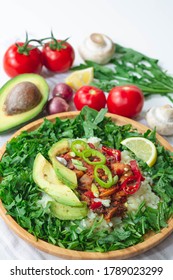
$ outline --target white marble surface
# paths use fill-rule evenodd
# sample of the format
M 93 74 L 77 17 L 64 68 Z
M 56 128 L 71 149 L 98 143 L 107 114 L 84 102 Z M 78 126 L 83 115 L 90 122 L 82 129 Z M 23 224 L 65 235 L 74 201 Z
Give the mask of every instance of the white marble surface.
M 75 64 L 78 64 L 80 60 L 77 51 L 77 47 L 82 39 L 88 34 L 92 32 L 102 32 L 110 36 L 114 41 L 124 45 L 132 47 L 153 57 L 159 58 L 161 65 L 165 67 L 169 72 L 173 74 L 173 38 L 172 33 L 173 19 L 172 15 L 173 3 L 171 0 L 160 1 L 154 0 L 127 0 L 123 1 L 119 0 L 90 0 L 86 1 L 74 0 L 51 0 L 47 3 L 40 0 L 30 0 L 28 6 L 28 2 L 20 0 L 12 1 L 6 0 L 1 8 L 0 27 L 0 87 L 9 79 L 5 74 L 2 67 L 2 59 L 5 49 L 12 43 L 19 39 L 24 40 L 26 30 L 30 35 L 36 38 L 49 36 L 51 28 L 56 36 L 62 39 L 70 36 L 70 41 L 75 48 L 76 52 L 76 57 Z M 58 258 L 42 252 L 34 248 L 18 237 L 11 231 L 0 217 L 0 260 L 5 259 L 36 259 L 41 260 Z M 173 235 L 171 235 L 159 245 L 133 259 L 143 259 L 160 260 L 173 259 Z M 145 101 L 145 105 L 141 114 L 137 120 L 146 125 L 145 118 L 145 112 L 152 106 L 160 105 L 169 103 L 165 97 L 155 96 Z M 66 75 L 55 75 L 46 77 L 51 89 L 58 81 L 63 81 Z M 8 140 L 12 133 L 0 136 L 0 147 Z M 173 137 L 167 137 L 167 141 L 173 145 Z M 0 122 L 4 120 L 0 119 Z

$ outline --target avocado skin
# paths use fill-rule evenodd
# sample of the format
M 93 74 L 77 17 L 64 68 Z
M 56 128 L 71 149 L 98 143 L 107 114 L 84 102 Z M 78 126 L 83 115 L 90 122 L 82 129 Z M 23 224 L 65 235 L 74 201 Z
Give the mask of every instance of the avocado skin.
M 52 163 L 54 169 L 60 181 L 61 181 L 72 189 L 75 189 L 77 186 L 77 178 L 75 172 L 66 167 L 57 160 L 56 157 L 69 151 L 69 144 L 68 139 L 62 139 L 53 145 L 48 152 L 49 157 Z
M 3 86 L 0 90 L 0 120 L 4 120 L 0 122 L 0 134 L 12 130 L 12 129 L 20 127 L 22 124 L 26 123 L 32 119 L 34 119 L 37 115 L 41 113 L 48 99 L 49 93 L 49 87 L 45 79 L 41 76 L 37 74 L 22 74 L 13 78 L 8 81 Z M 36 85 L 40 92 L 42 96 L 41 100 L 38 105 L 26 112 L 21 113 L 13 115 L 7 115 L 5 111 L 4 110 L 4 105 L 9 92 L 11 91 L 13 87 L 22 82 L 30 82 Z
M 58 203 L 55 201 L 51 201 L 50 204 L 50 210 L 52 214 L 56 217 L 61 220 L 71 220 L 82 219 L 86 217 L 88 212 L 88 209 L 86 204 L 84 202 L 81 207 L 74 207 L 65 205 Z
M 80 207 L 82 206 L 82 203 L 74 192 L 67 186 L 62 183 L 58 178 L 51 164 L 43 157 L 41 153 L 38 153 L 34 161 L 33 170 L 33 178 L 34 182 L 38 185 L 41 190 L 46 193 L 51 197 L 57 202 L 62 204 L 71 206 Z

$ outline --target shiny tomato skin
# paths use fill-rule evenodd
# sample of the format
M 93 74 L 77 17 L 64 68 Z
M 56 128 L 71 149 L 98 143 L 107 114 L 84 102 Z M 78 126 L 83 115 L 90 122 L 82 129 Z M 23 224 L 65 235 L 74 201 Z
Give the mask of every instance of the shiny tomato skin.
M 81 110 L 84 106 L 87 106 L 98 111 L 106 106 L 106 98 L 104 92 L 100 89 L 93 86 L 82 86 L 76 93 L 74 97 L 74 103 L 77 109 L 77 110 Z
M 131 85 L 126 85 L 124 86 L 119 86 L 115 87 L 110 91 L 107 99 L 107 103 L 108 111 L 115 114 L 130 118 L 132 118 L 138 115 L 142 110 L 144 103 L 144 97 L 142 92 L 137 86 Z
M 3 62 L 3 66 L 5 71 L 8 76 L 13 77 L 14 77 L 20 74 L 29 73 L 35 73 L 39 74 L 41 72 L 42 66 L 42 56 L 41 52 L 38 48 L 34 48 L 30 50 L 28 55 L 22 54 L 18 52 L 18 48 L 15 43 L 14 45 L 13 43 L 7 50 L 4 55 Z M 16 43 L 20 46 L 24 46 L 24 43 L 20 42 Z M 31 48 L 34 46 L 28 45 L 29 48 Z
M 62 73 L 68 71 L 72 65 L 75 57 L 75 53 L 73 47 L 67 42 L 62 42 L 63 48 L 59 50 L 57 49 L 51 49 L 50 44 L 50 42 L 44 45 L 42 51 L 43 64 L 44 64 L 46 68 L 53 72 Z M 56 40 L 59 42 L 61 42 L 61 40 Z

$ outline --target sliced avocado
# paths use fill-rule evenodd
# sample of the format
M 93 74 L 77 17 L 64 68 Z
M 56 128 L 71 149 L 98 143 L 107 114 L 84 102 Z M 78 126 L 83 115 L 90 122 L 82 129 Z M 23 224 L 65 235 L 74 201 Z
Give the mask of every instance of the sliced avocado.
M 61 181 L 72 189 L 75 189 L 77 186 L 77 177 L 75 172 L 66 167 L 61 163 L 58 161 L 56 157 L 65 153 L 69 151 L 69 143 L 68 139 L 63 139 L 53 145 L 48 152 L 49 157 L 53 165 L 53 167 L 60 181 Z
M 57 201 L 51 201 L 50 204 L 50 210 L 54 216 L 60 219 L 61 220 L 71 220 L 82 219 L 87 216 L 88 210 L 87 206 L 84 202 L 81 207 L 74 207 L 66 205 L 61 204 L 56 202 Z
M 10 80 L 0 89 L 0 120 L 4 120 L 0 122 L 0 133 L 7 131 L 20 125 L 32 119 L 38 115 L 42 110 L 48 99 L 49 92 L 49 88 L 47 83 L 44 78 L 37 74 L 21 74 Z
M 39 153 L 36 157 L 34 161 L 33 170 L 33 177 L 34 181 L 39 187 L 42 190 L 49 195 L 58 202 L 62 204 L 79 207 L 82 206 L 82 203 L 74 192 L 67 186 L 62 183 L 58 178 L 51 164 Z

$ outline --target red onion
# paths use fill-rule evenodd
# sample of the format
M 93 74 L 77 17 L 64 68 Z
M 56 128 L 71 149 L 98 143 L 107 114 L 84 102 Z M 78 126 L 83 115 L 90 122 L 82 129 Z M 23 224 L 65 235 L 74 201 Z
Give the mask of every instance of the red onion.
M 58 84 L 54 87 L 54 88 L 52 92 L 52 96 L 54 97 L 56 96 L 60 97 L 64 99 L 68 102 L 72 99 L 73 93 L 73 91 L 71 87 L 64 83 L 60 83 Z
M 51 99 L 48 101 L 47 108 L 48 115 L 49 113 L 50 115 L 62 112 L 64 112 L 68 111 L 69 107 L 69 106 L 65 100 L 63 98 L 59 97 L 55 97 Z

